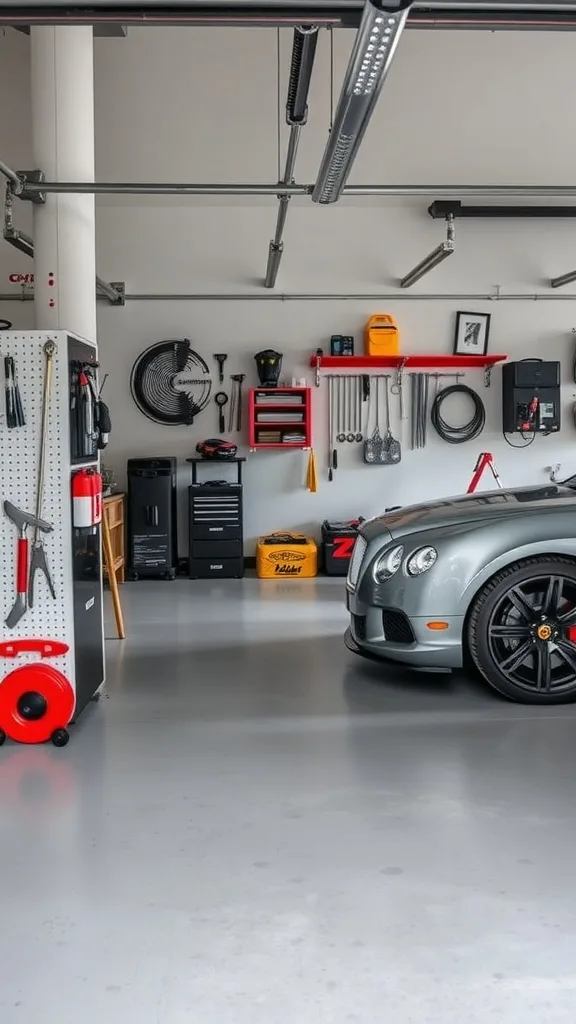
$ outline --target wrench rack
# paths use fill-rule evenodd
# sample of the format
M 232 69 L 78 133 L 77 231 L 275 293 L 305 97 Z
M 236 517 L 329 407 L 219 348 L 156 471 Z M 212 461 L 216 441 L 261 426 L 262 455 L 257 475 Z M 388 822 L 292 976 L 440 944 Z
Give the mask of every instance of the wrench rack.
M 3 331 L 0 338 L 0 353 L 13 356 L 17 367 L 26 425 L 15 429 L 7 429 L 4 395 L 0 395 L 0 464 L 2 468 L 0 495 L 1 503 L 7 500 L 24 512 L 35 515 L 37 475 L 42 423 L 42 400 L 45 366 L 44 344 L 50 340 L 56 343 L 47 428 L 45 474 L 41 517 L 53 525 L 53 531 L 43 535 L 46 556 L 56 595 L 53 600 L 43 574 L 36 575 L 34 604 L 11 630 L 4 624 L 15 599 L 17 531 L 0 507 L 0 640 L 3 644 L 21 641 L 50 641 L 67 645 L 66 652 L 42 661 L 65 676 L 74 691 L 76 716 L 103 683 L 103 662 L 102 584 L 99 528 L 85 539 L 72 526 L 71 475 L 79 466 L 71 461 L 70 404 L 70 365 L 80 351 L 87 361 L 96 361 L 96 348 L 62 331 L 25 333 Z M 41 654 L 24 650 L 18 657 L 0 657 L 0 683 L 16 669 L 40 662 Z M 97 456 L 82 465 L 97 466 Z M 32 543 L 34 529 L 28 528 L 28 538 Z

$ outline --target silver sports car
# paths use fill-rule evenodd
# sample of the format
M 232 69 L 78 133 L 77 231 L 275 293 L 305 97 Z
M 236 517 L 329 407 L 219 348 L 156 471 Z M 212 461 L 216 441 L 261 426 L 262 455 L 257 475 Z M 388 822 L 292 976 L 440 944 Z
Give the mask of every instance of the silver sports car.
M 444 671 L 464 666 L 469 657 L 489 684 L 509 698 L 523 703 L 550 704 L 576 701 L 576 476 L 561 484 L 473 494 L 404 508 L 362 523 L 354 548 L 347 580 L 347 605 L 352 619 L 344 640 L 351 651 L 373 659 L 385 659 L 419 669 Z

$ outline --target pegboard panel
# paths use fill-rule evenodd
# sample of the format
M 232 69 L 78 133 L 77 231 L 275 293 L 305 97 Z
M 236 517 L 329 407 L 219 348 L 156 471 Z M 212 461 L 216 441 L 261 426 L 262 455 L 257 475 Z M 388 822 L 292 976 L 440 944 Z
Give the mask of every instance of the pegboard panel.
M 0 460 L 1 474 L 0 499 L 0 636 L 3 641 L 25 638 L 60 640 L 70 646 L 68 654 L 47 662 L 65 674 L 75 689 L 73 592 L 72 583 L 72 535 L 70 489 L 69 390 L 68 363 L 68 333 L 61 331 L 51 333 L 37 332 L 26 333 L 0 332 L 0 354 L 14 357 L 26 426 L 12 429 L 7 428 L 4 388 L 0 400 Z M 4 513 L 3 502 L 7 499 L 22 510 L 35 515 L 38 466 L 42 420 L 42 398 L 45 369 L 44 343 L 49 340 L 56 344 L 50 401 L 43 498 L 41 518 L 53 524 L 53 532 L 42 534 L 46 557 L 56 593 L 56 600 L 52 598 L 42 572 L 35 573 L 34 608 L 28 610 L 14 629 L 8 629 L 5 622 L 16 596 L 16 569 L 17 529 Z M 0 680 L 16 667 L 38 659 L 33 653 L 13 659 L 0 659 Z M 30 526 L 26 532 L 31 545 L 35 531 Z M 0 368 L 5 367 L 1 357 Z

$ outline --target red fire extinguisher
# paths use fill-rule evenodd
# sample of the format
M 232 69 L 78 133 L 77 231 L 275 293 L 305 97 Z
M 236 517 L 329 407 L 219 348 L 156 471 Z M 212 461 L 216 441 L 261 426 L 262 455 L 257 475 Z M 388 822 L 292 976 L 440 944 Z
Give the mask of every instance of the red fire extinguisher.
M 100 523 L 102 518 L 102 475 L 91 469 L 82 469 L 75 473 L 72 478 L 73 526 L 78 529 L 89 529 Z

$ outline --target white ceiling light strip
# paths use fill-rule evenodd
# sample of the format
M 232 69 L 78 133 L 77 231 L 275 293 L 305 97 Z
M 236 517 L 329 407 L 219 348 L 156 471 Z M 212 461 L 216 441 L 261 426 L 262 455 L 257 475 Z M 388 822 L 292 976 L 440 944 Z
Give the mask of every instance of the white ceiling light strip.
M 340 197 L 391 64 L 407 18 L 410 0 L 397 4 L 387 4 L 387 10 L 381 0 L 367 0 L 346 73 L 334 120 L 334 124 L 326 147 L 312 196 L 314 202 L 325 204 L 336 202 Z

